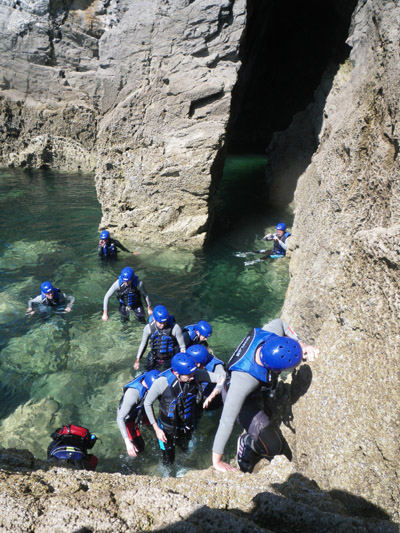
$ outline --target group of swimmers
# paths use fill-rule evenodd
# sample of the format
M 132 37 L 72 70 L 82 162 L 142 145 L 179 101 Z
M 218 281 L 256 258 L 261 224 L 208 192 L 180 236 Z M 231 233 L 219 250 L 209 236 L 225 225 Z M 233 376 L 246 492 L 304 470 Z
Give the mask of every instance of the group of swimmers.
M 108 303 L 112 294 L 117 293 L 120 314 L 123 321 L 128 320 L 131 312 L 144 327 L 141 341 L 133 367 L 139 371 L 141 359 L 149 345 L 143 372 L 124 386 L 117 413 L 117 423 L 129 456 L 135 457 L 145 449 L 145 443 L 141 431 L 142 425 L 151 425 L 157 437 L 165 466 L 174 463 L 176 446 L 186 450 L 203 411 L 223 408 L 212 451 L 212 461 L 214 468 L 220 471 L 237 469 L 223 460 L 224 450 L 237 419 L 243 430 L 237 444 L 237 461 L 242 472 L 251 472 L 262 457 L 271 460 L 275 455 L 284 453 L 284 438 L 265 412 L 265 398 L 275 390 L 280 371 L 293 369 L 303 361 L 314 361 L 318 356 L 318 349 L 301 341 L 285 321 L 276 318 L 261 328 L 253 328 L 241 342 L 226 365 L 214 355 L 208 343 L 213 328 L 206 320 L 180 327 L 164 305 L 153 306 L 143 283 L 130 267 L 123 267 L 118 279 L 111 285 L 104 298 L 102 320 L 108 320 Z M 27 313 L 31 314 L 36 303 L 53 306 L 67 303 L 64 312 L 69 312 L 74 302 L 73 297 L 67 296 L 49 282 L 42 282 L 40 295 L 28 301 Z M 111 237 L 107 230 L 100 233 L 99 256 L 116 257 L 117 248 L 130 252 Z M 286 253 L 286 240 L 289 235 L 282 222 L 276 225 L 277 234 L 266 234 L 264 240 L 274 240 L 274 251 L 280 247 Z M 159 400 L 158 418 L 154 413 L 153 404 Z M 143 301 L 145 301 L 149 317 L 146 324 Z M 61 432 L 56 441 L 59 446 L 66 432 Z

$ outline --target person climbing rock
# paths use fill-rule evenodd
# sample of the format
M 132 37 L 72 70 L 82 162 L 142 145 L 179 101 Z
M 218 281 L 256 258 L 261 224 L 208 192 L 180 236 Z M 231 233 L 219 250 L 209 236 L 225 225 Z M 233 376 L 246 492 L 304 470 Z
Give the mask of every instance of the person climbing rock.
M 214 440 L 212 451 L 212 462 L 215 469 L 221 471 L 237 469 L 222 461 L 224 450 L 232 431 L 236 419 L 245 431 L 239 438 L 237 459 L 240 469 L 245 472 L 251 472 L 258 461 L 263 457 L 270 458 L 283 452 L 283 442 L 278 431 L 270 422 L 269 418 L 263 409 L 263 395 L 275 389 L 280 371 L 294 368 L 304 361 L 314 361 L 319 355 L 318 349 L 299 340 L 296 334 L 283 320 L 275 319 L 261 328 L 253 328 L 242 341 L 229 360 L 227 366 L 230 382 L 219 424 Z

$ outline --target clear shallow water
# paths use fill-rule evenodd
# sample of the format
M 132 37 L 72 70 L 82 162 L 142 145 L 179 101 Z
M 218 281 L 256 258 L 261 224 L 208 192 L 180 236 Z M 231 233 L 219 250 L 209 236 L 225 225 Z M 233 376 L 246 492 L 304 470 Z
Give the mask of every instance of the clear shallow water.
M 233 253 L 267 246 L 261 239 L 265 229 L 271 229 L 279 218 L 291 223 L 291 213 L 265 213 L 257 194 L 265 159 L 258 157 L 238 157 L 228 159 L 217 199 L 219 208 L 214 239 L 203 252 L 151 249 L 124 242 L 127 246 L 142 252 L 137 256 L 120 253 L 117 261 L 106 263 L 97 258 L 98 226 L 101 215 L 92 176 L 0 169 L 0 350 L 0 446 L 29 448 L 39 458 L 45 458 L 51 431 L 65 423 L 82 424 L 100 437 L 93 450 L 99 458 L 98 470 L 159 475 L 181 475 L 185 469 L 210 467 L 211 446 L 219 418 L 219 412 L 204 415 L 195 434 L 192 445 L 186 453 L 178 451 L 176 463 L 169 471 L 160 466 L 160 452 L 152 429 L 144 428 L 146 451 L 136 459 L 129 458 L 115 421 L 117 407 L 124 384 L 134 376 L 132 366 L 142 334 L 142 326 L 134 320 L 124 326 L 119 320 L 116 297 L 111 298 L 108 323 L 101 322 L 103 296 L 124 266 L 132 266 L 146 285 L 154 305 L 164 303 L 182 327 L 204 318 L 213 325 L 213 333 L 210 342 L 215 354 L 226 361 L 248 330 L 279 315 L 288 282 L 288 264 L 286 260 L 267 261 L 245 268 L 242 258 L 233 257 Z M 76 301 L 71 314 L 41 313 L 24 317 L 28 299 L 40 293 L 40 282 L 50 280 L 65 293 L 75 295 Z M 235 454 L 236 440 L 232 436 L 226 458 Z

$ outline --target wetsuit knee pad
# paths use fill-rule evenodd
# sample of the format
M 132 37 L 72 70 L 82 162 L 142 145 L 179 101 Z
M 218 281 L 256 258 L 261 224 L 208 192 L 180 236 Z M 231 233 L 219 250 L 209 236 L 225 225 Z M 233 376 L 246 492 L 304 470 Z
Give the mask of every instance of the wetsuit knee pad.
M 250 435 L 245 433 L 240 436 L 238 440 L 237 453 L 237 459 L 239 467 L 242 472 L 247 472 L 251 473 L 257 463 L 261 458 L 261 456 L 253 450 L 254 441 Z
M 259 454 L 263 457 L 271 458 L 281 453 L 283 445 L 283 441 L 279 434 L 278 430 L 271 425 L 269 425 L 263 429 L 260 433 L 258 438 L 254 445 L 254 448 L 258 454 Z

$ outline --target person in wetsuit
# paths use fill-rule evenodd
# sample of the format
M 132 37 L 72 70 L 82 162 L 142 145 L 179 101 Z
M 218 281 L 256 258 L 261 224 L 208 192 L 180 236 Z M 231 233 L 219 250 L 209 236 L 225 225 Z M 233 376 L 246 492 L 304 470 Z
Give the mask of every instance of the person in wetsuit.
M 224 450 L 232 431 L 236 419 L 245 431 L 239 438 L 238 447 L 238 465 L 243 472 L 251 472 L 258 461 L 263 457 L 270 458 L 282 452 L 283 443 L 279 434 L 273 426 L 263 408 L 263 392 L 271 391 L 276 385 L 279 373 L 284 370 L 296 367 L 303 360 L 312 362 L 318 357 L 319 351 L 316 347 L 308 345 L 299 340 L 296 334 L 283 320 L 275 319 L 261 328 L 253 328 L 240 344 L 229 360 L 227 366 L 230 377 L 230 384 L 227 392 L 221 417 L 212 448 L 212 460 L 214 468 L 219 471 L 236 470 L 234 467 L 222 461 Z
M 170 367 L 172 358 L 178 351 L 185 352 L 186 348 L 181 328 L 175 321 L 174 317 L 168 313 L 167 307 L 158 304 L 154 309 L 152 320 L 144 327 L 141 343 L 139 347 L 134 365 L 135 370 L 139 369 L 140 360 L 150 340 L 150 351 L 147 356 L 145 367 L 147 371 L 151 370 L 155 368 L 164 370 Z
M 135 251 L 136 252 L 131 252 L 116 239 L 111 238 L 109 231 L 105 230 L 100 233 L 100 239 L 98 245 L 98 255 L 103 258 L 116 257 L 118 252 L 118 249 L 125 252 L 130 253 L 137 255 L 141 252 Z
M 117 412 L 117 423 L 126 447 L 128 455 L 132 457 L 136 457 L 138 453 L 142 452 L 145 447 L 145 443 L 140 431 L 140 424 L 149 425 L 147 418 L 144 413 L 143 406 L 144 399 L 153 382 L 158 378 L 160 372 L 156 370 L 152 370 L 135 378 L 125 385 L 123 389 L 123 395 L 121 398 Z
M 149 421 L 155 431 L 162 452 L 164 465 L 170 465 L 174 462 L 176 444 L 183 450 L 187 450 L 197 419 L 197 415 L 200 403 L 207 407 L 222 388 L 225 379 L 217 374 L 213 374 L 198 368 L 191 357 L 185 353 L 178 353 L 172 358 L 171 368 L 162 373 L 153 384 L 144 401 L 144 408 Z M 210 396 L 203 402 L 203 397 L 201 385 L 204 382 L 212 382 L 217 384 Z M 159 415 L 157 423 L 154 415 L 153 404 L 159 398 Z
M 285 257 L 288 245 L 287 240 L 292 234 L 286 230 L 286 224 L 280 221 L 275 228 L 277 233 L 271 234 L 266 234 L 263 238 L 263 240 L 274 241 L 273 248 L 270 250 L 258 250 L 255 252 L 265 254 L 259 259 L 264 259 L 280 257 Z
M 108 303 L 111 295 L 117 292 L 117 298 L 119 302 L 119 312 L 123 321 L 129 320 L 130 313 L 133 311 L 137 320 L 145 325 L 145 315 L 142 300 L 142 296 L 147 304 L 148 314 L 152 313 L 151 303 L 145 287 L 143 281 L 139 280 L 138 276 L 135 276 L 133 269 L 130 267 L 124 267 L 118 279 L 111 285 L 104 298 L 102 321 L 108 321 Z
M 54 287 L 48 280 L 42 283 L 40 288 L 41 294 L 28 300 L 26 315 L 31 315 L 35 312 L 33 308 L 34 305 L 40 305 L 47 306 L 66 313 L 70 312 L 75 300 L 74 296 L 69 296 L 61 292 L 59 288 Z
M 196 344 L 201 344 L 208 347 L 207 339 L 211 336 L 212 332 L 212 327 L 208 322 L 204 320 L 200 320 L 197 324 L 188 325 L 183 328 L 183 333 L 186 347 Z

